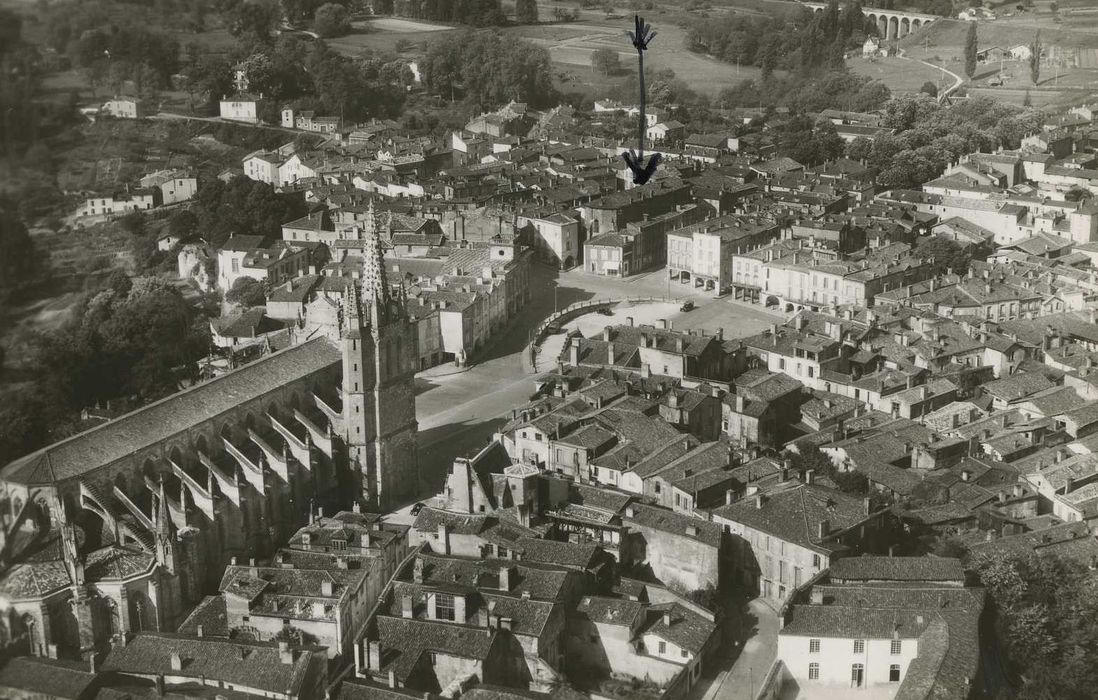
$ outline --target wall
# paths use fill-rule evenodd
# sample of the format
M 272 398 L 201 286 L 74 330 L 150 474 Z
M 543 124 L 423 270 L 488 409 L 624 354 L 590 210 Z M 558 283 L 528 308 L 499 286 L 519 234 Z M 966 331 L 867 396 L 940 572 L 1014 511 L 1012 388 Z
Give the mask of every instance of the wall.
M 865 685 L 900 685 L 889 681 L 889 669 L 892 664 L 900 665 L 900 683 L 905 677 L 908 665 L 918 655 L 918 640 L 914 638 L 901 639 L 901 654 L 891 655 L 891 639 L 865 639 L 865 653 L 854 654 L 854 638 L 821 637 L 819 653 L 809 653 L 810 637 L 779 634 L 778 643 L 778 656 L 785 664 L 790 674 L 803 688 L 828 685 L 851 688 L 852 664 L 861 663 L 864 667 Z M 819 663 L 819 680 L 808 680 L 809 663 Z

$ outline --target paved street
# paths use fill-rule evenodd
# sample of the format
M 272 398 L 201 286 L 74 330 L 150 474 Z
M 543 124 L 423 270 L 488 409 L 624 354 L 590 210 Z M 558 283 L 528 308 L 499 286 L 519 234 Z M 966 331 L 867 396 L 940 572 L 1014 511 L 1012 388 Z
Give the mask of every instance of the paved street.
M 420 459 L 424 495 L 436 493 L 453 458 L 473 453 L 486 443 L 510 414 L 511 409 L 524 403 L 533 392 L 532 376 L 523 372 L 521 352 L 529 341 L 532 330 L 552 312 L 576 301 L 642 296 L 666 296 L 669 290 L 677 308 L 683 299 L 692 298 L 698 307 L 689 313 L 675 311 L 671 318 L 676 328 L 702 328 L 712 331 L 724 326 L 727 338 L 753 334 L 784 318 L 775 312 L 727 299 L 718 300 L 673 281 L 669 286 L 663 269 L 623 280 L 595 276 L 579 271 L 560 273 L 541 265 L 534 265 L 531 276 L 532 298 L 520 319 L 467 371 L 452 373 L 450 367 L 435 368 L 417 376 L 417 411 L 420 433 Z
M 776 657 L 778 629 L 778 618 L 774 608 L 758 599 L 749 602 L 746 616 L 741 621 L 731 621 L 738 629 L 743 649 L 727 648 L 721 652 L 728 658 L 734 658 L 730 668 L 725 664 L 720 665 L 716 676 L 708 687 L 703 683 L 696 686 L 697 696 L 703 700 L 754 700 L 760 684 Z

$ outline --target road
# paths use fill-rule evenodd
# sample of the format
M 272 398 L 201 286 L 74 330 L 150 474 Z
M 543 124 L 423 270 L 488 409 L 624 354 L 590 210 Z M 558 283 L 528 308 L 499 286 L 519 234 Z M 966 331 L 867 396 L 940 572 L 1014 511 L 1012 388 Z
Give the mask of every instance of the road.
M 417 411 L 423 495 L 437 493 L 454 458 L 474 453 L 489 442 L 495 432 L 511 416 L 511 410 L 527 402 L 534 389 L 531 375 L 524 372 L 521 354 L 533 328 L 552 312 L 577 301 L 643 296 L 667 296 L 669 290 L 673 300 L 694 299 L 697 309 L 688 313 L 678 312 L 671 317 L 676 328 L 701 328 L 712 332 L 724 326 L 726 337 L 749 335 L 785 318 L 776 312 L 726 299 L 708 297 L 690 287 L 673 282 L 669 285 L 663 269 L 624 279 L 600 277 L 576 270 L 561 273 L 536 264 L 531 271 L 531 300 L 511 329 L 502 333 L 500 340 L 467 370 L 454 373 L 451 367 L 433 368 L 417 375 Z
M 901 49 L 898 52 L 899 57 L 910 61 L 914 61 L 940 71 L 952 77 L 954 81 L 953 85 L 940 92 L 936 99 L 940 102 L 944 101 L 949 95 L 960 87 L 964 81 L 959 75 L 949 70 L 942 66 L 919 59 L 906 57 L 905 50 Z
M 738 623 L 742 648 L 726 649 L 721 653 L 735 657 L 730 668 L 721 668 L 707 689 L 701 683 L 697 688 L 700 700 L 754 700 L 760 684 L 776 657 L 779 626 L 777 612 L 768 604 L 756 598 L 748 603 L 747 615 Z

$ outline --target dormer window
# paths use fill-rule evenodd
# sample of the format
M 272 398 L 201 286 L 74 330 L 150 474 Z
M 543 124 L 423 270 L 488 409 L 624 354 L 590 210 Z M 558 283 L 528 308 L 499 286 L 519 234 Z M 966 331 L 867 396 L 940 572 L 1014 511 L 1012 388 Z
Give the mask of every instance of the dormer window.
M 331 539 L 331 549 L 337 551 L 346 550 L 348 544 L 347 540 L 343 539 Z

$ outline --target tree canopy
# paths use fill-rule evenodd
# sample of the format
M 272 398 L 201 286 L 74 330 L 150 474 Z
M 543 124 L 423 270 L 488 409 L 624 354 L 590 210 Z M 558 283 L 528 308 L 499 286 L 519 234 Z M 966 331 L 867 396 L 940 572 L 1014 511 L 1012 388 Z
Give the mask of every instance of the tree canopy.
M 207 183 L 196 194 L 194 211 L 200 227 L 208 241 L 215 247 L 220 246 L 231 234 L 242 235 L 280 236 L 282 223 L 304 216 L 306 212 L 303 200 L 291 194 L 276 193 L 270 185 L 239 176 L 226 183 L 216 179 Z
M 487 109 L 500 106 L 513 100 L 530 103 L 534 106 L 551 105 L 556 95 L 551 79 L 552 71 L 548 51 L 520 38 L 491 31 L 468 31 L 464 32 L 447 32 L 442 38 L 432 42 L 421 67 L 425 84 L 432 93 L 449 97 L 452 88 L 457 88 L 467 101 Z
M 322 38 L 338 37 L 346 34 L 351 30 L 350 14 L 345 6 L 335 3 L 326 3 L 315 10 L 313 26 L 315 32 Z
M 987 590 L 994 608 L 997 637 L 1006 653 L 1009 670 L 1019 683 L 1015 697 L 1021 700 L 1042 700 L 1049 698 L 1080 700 L 1093 697 L 1093 689 L 1098 686 L 1098 667 L 1092 661 L 1098 650 L 1098 592 L 1093 574 L 1086 564 L 1056 556 L 1027 554 L 1002 557 L 979 557 L 973 563 L 975 572 Z
M 610 48 L 605 47 L 594 50 L 591 57 L 592 64 L 596 70 L 605 75 L 610 76 L 615 75 L 621 72 L 622 68 L 620 57 L 617 51 Z
M 266 287 L 262 282 L 252 277 L 245 276 L 237 279 L 233 284 L 230 290 L 225 293 L 225 301 L 246 307 L 261 306 L 266 302 Z
M 949 162 L 955 162 L 964 155 L 973 152 L 990 152 L 1001 146 L 1005 148 L 1017 148 L 1024 136 L 1037 130 L 1043 119 L 1039 111 L 998 102 L 987 97 L 975 97 L 953 105 L 942 105 L 928 95 L 917 93 L 894 98 L 885 105 L 883 126 L 897 130 L 895 134 L 879 136 L 870 145 L 854 142 L 848 146 L 848 156 L 866 159 L 871 166 L 879 170 L 878 185 L 892 188 L 913 188 L 939 176 Z
M 977 40 L 977 29 L 976 22 L 970 22 L 967 31 L 964 48 L 964 71 L 969 80 L 973 78 L 976 72 L 977 66 L 977 55 L 978 51 Z

